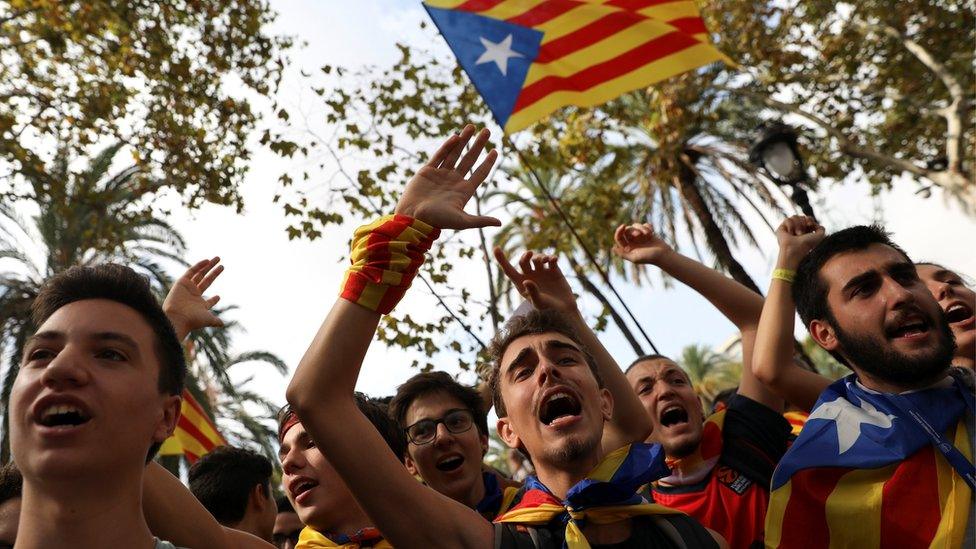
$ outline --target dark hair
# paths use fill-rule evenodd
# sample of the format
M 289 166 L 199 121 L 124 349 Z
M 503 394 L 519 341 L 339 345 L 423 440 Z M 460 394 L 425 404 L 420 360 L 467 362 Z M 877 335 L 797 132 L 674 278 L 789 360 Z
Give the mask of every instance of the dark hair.
M 659 360 L 659 359 L 672 360 L 671 358 L 664 355 L 658 354 L 646 354 L 648 355 L 643 355 L 635 359 L 624 371 L 625 375 L 634 367 L 638 364 L 646 361 Z
M 406 447 L 406 436 L 404 432 L 388 414 L 386 406 L 373 400 L 361 393 L 356 392 L 354 395 L 357 406 L 362 414 L 369 420 L 384 439 L 397 458 L 403 463 Z M 297 417 L 291 406 L 287 404 L 278 411 L 277 418 L 279 441 L 283 439 L 285 427 Z
M 59 309 L 73 302 L 91 299 L 103 299 L 113 301 L 129 307 L 137 312 L 149 324 L 156 338 L 155 350 L 159 364 L 158 388 L 161 394 L 180 395 L 183 389 L 186 375 L 186 363 L 183 349 L 172 325 L 152 292 L 148 279 L 126 266 L 110 263 L 89 266 L 74 266 L 48 279 L 41 288 L 31 307 L 33 324 L 39 327 Z M 158 451 L 161 443 L 154 443 L 150 449 L 147 461 Z
M 416 399 L 429 394 L 442 393 L 455 398 L 461 402 L 465 408 L 472 412 L 475 420 L 475 424 L 480 434 L 488 436 L 487 414 L 482 397 L 475 389 L 462 385 L 445 372 L 437 371 L 420 373 L 412 377 L 398 387 L 396 394 L 389 403 L 389 414 L 401 428 L 405 429 L 406 416 L 410 406 Z
M 507 411 L 500 392 L 499 383 L 502 356 L 510 344 L 515 340 L 524 336 L 553 332 L 563 335 L 579 346 L 589 367 L 599 386 L 603 387 L 603 381 L 599 373 L 597 364 L 587 348 L 583 345 L 577 332 L 560 313 L 550 310 L 533 310 L 525 315 L 512 318 L 492 341 L 489 346 L 488 353 L 492 361 L 492 365 L 488 383 L 496 413 L 500 417 L 507 417 Z
M 277 513 L 296 513 L 290 501 L 286 495 L 281 495 L 276 498 Z
M 194 495 L 221 524 L 232 526 L 244 518 L 251 492 L 256 485 L 260 485 L 266 495 L 270 497 L 270 481 L 273 469 L 269 460 L 260 454 L 246 449 L 227 446 L 221 446 L 204 455 L 190 467 L 188 475 L 189 488 Z
M 792 288 L 792 295 L 799 315 L 805 326 L 809 327 L 811 321 L 818 319 L 826 320 L 832 324 L 837 324 L 827 302 L 828 287 L 819 274 L 823 267 L 830 259 L 839 254 L 850 251 L 863 250 L 874 244 L 881 244 L 892 248 L 905 257 L 906 261 L 911 262 L 907 254 L 891 240 L 889 234 L 880 225 L 865 226 L 861 225 L 841 230 L 826 237 L 807 254 L 798 265 L 796 276 Z
M 0 467 L 0 504 L 9 500 L 22 497 L 23 479 L 21 474 L 14 463 L 10 462 Z

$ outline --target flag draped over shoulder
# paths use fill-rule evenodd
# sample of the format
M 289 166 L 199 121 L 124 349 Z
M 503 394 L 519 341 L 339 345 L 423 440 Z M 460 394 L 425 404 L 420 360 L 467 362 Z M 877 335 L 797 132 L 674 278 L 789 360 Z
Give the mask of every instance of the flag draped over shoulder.
M 184 388 L 182 395 L 181 414 L 174 432 L 163 444 L 160 450 L 159 455 L 185 455 L 188 461 L 192 463 L 218 446 L 226 445 L 226 441 L 220 434 L 215 424 L 188 390 Z
M 944 386 L 898 395 L 880 394 L 860 386 L 852 375 L 833 383 L 820 397 L 801 432 L 774 472 L 766 529 L 766 546 L 774 548 L 880 547 L 917 548 L 961 546 L 970 512 L 971 490 L 913 415 L 919 416 L 935 433 L 947 433 L 946 439 L 971 463 L 972 451 L 965 420 L 967 408 L 972 411 L 974 396 L 951 377 Z M 912 410 L 910 415 L 895 399 L 902 399 Z
M 566 105 L 595 106 L 625 93 L 715 61 L 727 59 L 709 43 L 707 31 L 694 0 L 425 0 L 426 9 L 499 123 L 507 133 L 516 132 Z

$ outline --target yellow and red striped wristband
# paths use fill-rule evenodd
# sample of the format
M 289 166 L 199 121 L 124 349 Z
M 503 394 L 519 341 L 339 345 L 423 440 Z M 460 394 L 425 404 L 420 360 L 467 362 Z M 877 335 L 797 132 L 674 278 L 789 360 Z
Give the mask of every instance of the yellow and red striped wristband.
M 387 215 L 357 229 L 354 234 L 351 246 L 350 260 L 352 264 L 347 271 L 342 284 L 340 297 L 382 314 L 388 314 L 402 298 L 422 264 L 426 253 L 439 235 L 441 230 L 414 218 L 400 215 Z

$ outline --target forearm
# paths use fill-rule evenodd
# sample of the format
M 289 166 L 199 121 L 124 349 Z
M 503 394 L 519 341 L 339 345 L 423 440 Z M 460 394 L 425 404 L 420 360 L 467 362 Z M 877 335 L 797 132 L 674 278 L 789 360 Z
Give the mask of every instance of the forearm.
M 610 431 L 619 441 L 619 446 L 633 442 L 642 442 L 650 436 L 652 427 L 648 416 L 620 367 L 579 312 L 576 311 L 567 315 L 576 329 L 581 339 L 581 343 L 589 350 L 597 365 L 600 376 L 613 398 L 614 406 L 613 416 L 609 425 Z
M 179 313 L 164 306 L 164 313 L 172 325 L 176 334 L 178 340 L 182 342 L 189 335 L 190 331 L 186 323 L 179 314 Z
M 171 542 L 175 545 L 192 549 L 201 548 L 229 549 L 246 548 L 272 548 L 272 545 L 248 534 L 228 529 L 220 525 L 210 513 L 177 478 L 156 462 L 150 462 L 146 468 L 143 483 L 143 511 L 148 525 L 153 535 Z
M 755 339 L 751 369 L 752 373 L 766 386 L 780 397 L 797 406 L 809 410 L 825 386 L 830 384 L 828 379 L 798 367 L 793 361 L 794 345 L 793 332 L 794 328 L 795 306 L 792 298 L 790 282 L 775 277 L 771 282 L 769 293 L 766 298 Z M 799 261 L 783 251 L 777 263 L 777 269 L 794 271 Z
M 312 407 L 326 405 L 334 398 L 352 399 L 363 360 L 375 334 L 381 314 L 341 298 L 335 303 L 299 364 L 286 391 L 286 398 L 305 423 L 308 410 Z
M 711 303 L 727 318 L 741 330 L 754 329 L 758 323 L 763 306 L 763 298 L 733 279 L 692 259 L 670 250 L 655 263 L 658 267 L 676 279 L 685 284 L 707 299 Z

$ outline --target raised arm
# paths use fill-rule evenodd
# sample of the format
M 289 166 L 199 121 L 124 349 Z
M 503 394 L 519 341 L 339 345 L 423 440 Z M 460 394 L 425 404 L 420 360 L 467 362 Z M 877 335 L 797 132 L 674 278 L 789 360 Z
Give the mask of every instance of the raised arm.
M 370 422 L 360 413 L 352 396 L 363 360 L 380 319 L 379 310 L 391 308 L 389 293 L 406 289 L 400 276 L 412 276 L 423 260 L 423 249 L 416 253 L 422 240 L 428 245 L 438 229 L 462 229 L 501 224 L 497 219 L 466 214 L 462 209 L 491 170 L 498 154 L 492 150 L 469 176 L 489 138 L 487 130 L 481 130 L 467 154 L 463 150 L 476 131 L 469 125 L 458 135 L 450 137 L 423 168 L 409 181 L 397 205 L 395 222 L 407 227 L 399 233 L 378 227 L 357 231 L 354 254 L 365 257 L 358 271 L 351 269 L 341 297 L 332 309 L 300 363 L 287 390 L 287 398 L 313 440 L 341 476 L 357 500 L 391 544 L 398 547 L 490 547 L 493 527 L 475 511 L 418 483 L 396 458 Z
M 614 409 L 613 416 L 603 436 L 604 450 L 611 451 L 634 442 L 642 442 L 651 434 L 651 423 L 645 411 L 619 366 L 586 322 L 578 308 L 576 298 L 565 277 L 558 266 L 558 258 L 527 251 L 519 261 L 521 272 L 510 263 L 499 248 L 495 248 L 494 254 L 503 271 L 520 293 L 529 300 L 536 309 L 551 309 L 559 311 L 573 324 L 583 343 L 593 356 L 606 387 L 613 395 Z
M 220 296 L 204 297 L 203 294 L 224 270 L 223 265 L 218 265 L 220 258 L 215 256 L 213 259 L 201 260 L 189 268 L 172 286 L 163 303 L 163 310 L 173 325 L 180 342 L 192 331 L 206 327 L 218 327 L 224 324 L 211 310 L 219 300 Z
M 752 369 L 753 374 L 780 397 L 807 411 L 811 409 L 822 391 L 831 383 L 829 379 L 800 367 L 793 361 L 793 339 L 795 308 L 789 280 L 802 259 L 824 236 L 824 229 L 811 218 L 803 216 L 796 216 L 786 219 L 776 231 L 780 249 L 770 289 L 763 308 L 756 339 Z
M 739 329 L 742 337 L 743 372 L 737 392 L 776 411 L 783 411 L 783 400 L 771 392 L 751 373 L 755 337 L 763 305 L 762 297 L 736 281 L 677 252 L 657 235 L 650 224 L 635 224 L 628 226 L 621 226 L 616 229 L 614 252 L 626 260 L 639 264 L 653 264 L 702 295 Z
M 156 462 L 150 462 L 145 471 L 143 483 L 143 511 L 150 530 L 155 536 L 168 541 L 179 547 L 223 549 L 273 549 L 273 545 L 251 534 L 220 525 L 211 514 L 178 479 Z

